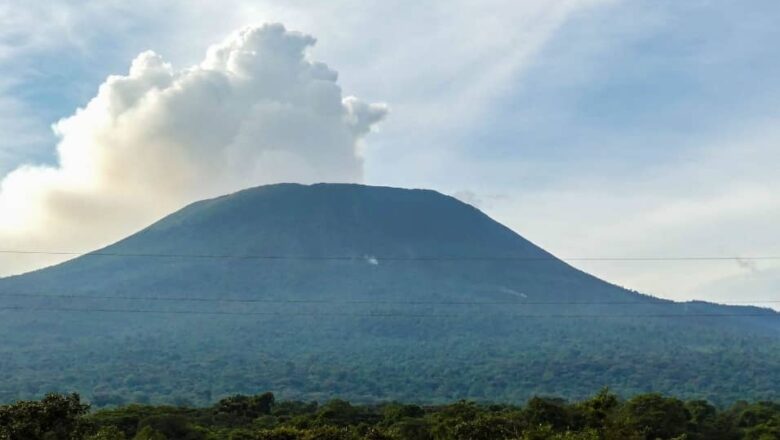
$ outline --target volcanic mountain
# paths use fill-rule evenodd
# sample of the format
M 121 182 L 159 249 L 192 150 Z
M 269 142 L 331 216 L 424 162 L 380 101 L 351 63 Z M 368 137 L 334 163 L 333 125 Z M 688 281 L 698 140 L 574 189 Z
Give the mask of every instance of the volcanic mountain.
M 399 399 L 433 402 L 455 398 L 519 401 L 538 393 L 578 398 L 607 385 L 619 392 L 659 391 L 723 402 L 737 398 L 776 398 L 780 370 L 780 315 L 770 310 L 694 302 L 674 303 L 623 289 L 575 269 L 469 205 L 433 191 L 340 184 L 281 184 L 260 187 L 192 204 L 116 244 L 53 267 L 0 280 L 0 372 L 0 401 L 31 397 L 50 390 L 80 391 L 99 405 L 136 401 L 207 403 L 226 394 L 272 390 L 285 397 L 325 399 L 336 396 L 369 401 Z

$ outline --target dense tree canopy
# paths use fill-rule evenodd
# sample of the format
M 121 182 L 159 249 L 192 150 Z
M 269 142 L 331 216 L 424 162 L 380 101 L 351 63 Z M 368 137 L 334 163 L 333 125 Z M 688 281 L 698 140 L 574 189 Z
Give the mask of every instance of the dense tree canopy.
M 131 405 L 89 412 L 89 406 L 81 402 L 79 396 L 50 394 L 40 401 L 22 401 L 0 407 L 0 440 L 380 440 L 653 440 L 657 439 L 698 440 L 771 440 L 780 438 L 780 404 L 771 402 L 739 402 L 727 408 L 718 408 L 702 400 L 685 401 L 657 394 L 641 394 L 624 401 L 606 389 L 580 402 L 567 402 L 561 399 L 534 397 L 522 406 L 460 401 L 445 405 L 429 406 L 395 403 L 372 405 L 354 405 L 344 400 L 334 400 L 323 404 L 276 400 L 271 392 L 255 396 L 230 396 L 206 408 Z

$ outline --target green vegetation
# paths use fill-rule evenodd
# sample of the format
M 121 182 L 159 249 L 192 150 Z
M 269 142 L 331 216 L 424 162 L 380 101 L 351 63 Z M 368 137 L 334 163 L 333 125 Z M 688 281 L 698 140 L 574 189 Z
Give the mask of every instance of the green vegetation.
M 326 403 L 291 401 L 277 402 L 271 392 L 255 396 L 231 396 L 208 408 L 132 405 L 88 413 L 88 406 L 81 403 L 78 395 L 49 395 L 40 401 L 23 401 L 0 407 L 0 440 L 299 440 L 458 440 L 556 440 L 652 440 L 659 439 L 698 440 L 774 440 L 780 437 L 780 404 L 771 402 L 748 403 L 741 400 L 727 408 L 720 409 L 703 400 L 685 401 L 657 394 L 641 394 L 624 401 L 606 389 L 587 399 L 572 404 L 561 399 L 534 397 L 522 406 L 498 404 L 483 404 L 467 401 L 435 406 L 394 403 L 371 405 L 354 405 L 344 400 L 332 400 Z
M 144 331 L 157 334 L 109 337 L 101 333 L 65 338 L 53 323 L 58 317 L 54 314 L 36 324 L 50 333 L 25 346 L 9 337 L 0 351 L 0 403 L 41 398 L 46 392 L 79 392 L 97 408 L 134 403 L 206 406 L 227 395 L 253 393 L 272 388 L 280 399 L 325 401 L 338 396 L 360 404 L 391 400 L 438 404 L 463 399 L 522 403 L 534 395 L 558 395 L 571 400 L 583 399 L 607 385 L 623 397 L 654 391 L 687 399 L 703 399 L 725 406 L 739 400 L 780 400 L 780 347 L 768 338 L 763 345 L 719 333 L 707 334 L 679 332 L 672 334 L 664 325 L 645 322 L 630 323 L 600 320 L 504 322 L 475 319 L 468 323 L 446 320 L 374 319 L 352 322 L 311 319 L 295 323 L 285 320 L 205 319 L 183 327 L 164 323 L 165 316 L 144 320 Z M 127 322 L 138 317 L 112 317 L 111 323 Z M 339 330 L 339 325 L 357 329 L 353 332 Z
M 432 191 L 326 184 L 309 186 L 276 184 L 194 204 L 103 250 L 54 267 L 0 281 L 0 403 L 41 398 L 46 392 L 79 392 L 97 408 L 134 403 L 206 406 L 226 396 L 274 389 L 280 399 L 325 401 L 338 396 L 363 405 L 388 400 L 438 404 L 465 399 L 521 403 L 536 395 L 558 395 L 571 400 L 585 399 L 607 384 L 621 397 L 653 391 L 727 406 L 739 399 L 780 401 L 780 314 L 762 309 L 664 301 L 614 286 L 569 266 L 472 207 Z

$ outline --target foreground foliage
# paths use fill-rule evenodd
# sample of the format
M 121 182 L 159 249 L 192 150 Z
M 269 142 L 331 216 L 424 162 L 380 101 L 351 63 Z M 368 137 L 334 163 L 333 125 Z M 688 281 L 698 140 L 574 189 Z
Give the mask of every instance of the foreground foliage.
M 324 403 L 291 401 L 277 402 L 271 392 L 255 396 L 238 395 L 223 399 L 211 407 L 202 408 L 132 405 L 89 413 L 89 406 L 82 403 L 77 394 L 65 395 L 51 394 L 39 401 L 22 401 L 0 407 L 0 439 L 5 440 L 285 440 L 446 440 L 555 439 L 562 440 L 743 439 L 768 440 L 780 438 L 780 404 L 771 402 L 748 403 L 741 401 L 721 410 L 703 400 L 686 401 L 657 394 L 642 394 L 625 401 L 605 389 L 587 400 L 571 403 L 559 399 L 534 397 L 523 406 L 478 403 L 466 401 L 437 406 L 420 406 L 409 404 L 354 405 L 341 399 Z

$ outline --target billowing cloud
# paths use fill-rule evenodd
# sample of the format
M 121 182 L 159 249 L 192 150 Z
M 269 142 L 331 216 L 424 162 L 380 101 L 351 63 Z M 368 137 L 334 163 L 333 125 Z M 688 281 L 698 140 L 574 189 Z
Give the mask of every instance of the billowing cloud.
M 59 139 L 57 166 L 23 166 L 6 175 L 0 187 L 0 242 L 5 249 L 85 250 L 108 243 L 140 228 L 188 202 L 260 184 L 284 181 L 309 183 L 323 181 L 356 182 L 362 180 L 361 140 L 388 112 L 383 104 L 370 104 L 353 97 L 343 97 L 337 82 L 337 73 L 324 64 L 307 59 L 306 50 L 316 42 L 311 36 L 286 30 L 281 24 L 243 29 L 210 49 L 200 65 L 177 71 L 155 52 L 144 52 L 134 60 L 127 75 L 109 77 L 100 87 L 98 93 L 86 106 L 53 126 Z M 0 258 L 0 276 L 18 272 L 41 265 L 40 258 L 15 255 Z

